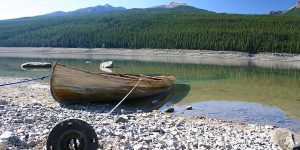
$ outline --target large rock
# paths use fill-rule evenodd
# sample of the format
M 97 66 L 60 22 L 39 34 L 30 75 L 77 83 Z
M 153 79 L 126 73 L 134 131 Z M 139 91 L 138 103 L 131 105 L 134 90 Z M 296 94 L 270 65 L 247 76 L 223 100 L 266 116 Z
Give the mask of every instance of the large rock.
M 297 141 L 299 137 L 299 135 L 293 133 L 289 130 L 287 129 L 283 129 L 279 128 L 277 129 L 273 131 L 272 130 L 271 137 L 271 142 L 272 142 L 278 145 L 283 149 L 292 149 L 295 145 L 296 144 L 300 142 L 300 141 Z
M 300 0 L 298 0 L 296 3 L 296 8 L 300 8 Z
M 300 133 L 296 134 L 295 132 L 293 135 L 294 142 L 296 145 L 300 145 Z

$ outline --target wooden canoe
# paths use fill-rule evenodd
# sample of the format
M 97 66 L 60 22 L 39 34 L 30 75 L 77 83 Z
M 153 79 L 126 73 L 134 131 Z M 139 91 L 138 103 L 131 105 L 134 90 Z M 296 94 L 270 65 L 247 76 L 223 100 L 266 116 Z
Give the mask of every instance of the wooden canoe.
M 59 102 L 68 103 L 76 103 L 97 102 L 120 101 L 134 86 L 139 80 L 141 76 L 139 75 L 118 74 L 104 73 L 93 73 L 77 69 L 64 65 L 56 63 L 53 68 L 51 81 L 50 82 L 51 93 L 54 99 Z M 176 78 L 172 76 L 158 76 L 152 77 L 148 76 L 144 76 L 141 81 L 127 99 L 140 99 L 160 94 L 168 91 L 172 89 L 172 86 Z

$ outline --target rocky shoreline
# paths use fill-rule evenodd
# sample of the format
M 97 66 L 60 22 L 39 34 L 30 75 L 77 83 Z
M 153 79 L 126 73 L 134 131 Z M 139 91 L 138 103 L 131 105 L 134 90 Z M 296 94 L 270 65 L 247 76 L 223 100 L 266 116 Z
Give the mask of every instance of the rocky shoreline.
M 91 49 L 85 48 L 62 48 L 40 47 L 0 47 L 0 57 L 9 57 L 32 58 L 51 58 L 55 59 L 64 58 L 70 58 L 79 59 L 86 58 L 88 62 L 93 59 L 108 60 L 132 60 L 145 61 L 158 62 L 177 63 L 200 64 L 218 65 L 243 66 L 255 66 L 267 68 L 281 68 L 300 69 L 300 54 L 278 53 L 265 53 L 251 54 L 246 52 L 226 51 L 198 50 L 169 49 L 118 49 L 96 48 Z
M 45 148 L 47 137 L 53 127 L 58 123 L 67 119 L 80 119 L 85 121 L 92 125 L 96 132 L 99 140 L 99 149 L 132 149 L 136 150 L 143 149 L 258 149 L 281 149 L 279 140 L 272 137 L 277 129 L 272 126 L 264 126 L 241 124 L 236 124 L 229 122 L 204 117 L 200 117 L 173 115 L 169 113 L 163 113 L 156 110 L 149 112 L 126 107 L 121 107 L 101 123 L 100 121 L 113 106 L 105 104 L 93 105 L 94 104 L 76 105 L 61 105 L 55 102 L 51 96 L 48 83 L 33 82 L 29 84 L 23 84 L 4 87 L 0 87 L 0 141 L 0 145 L 4 147 L 6 146 L 10 149 L 41 149 Z M 20 80 L 15 78 L 10 78 L 0 77 L 0 83 L 5 83 L 9 81 Z M 283 147 L 284 149 L 289 147 Z
M 69 55 L 76 54 L 103 55 L 108 55 L 131 56 L 171 56 L 194 57 L 200 58 L 207 57 L 215 57 L 229 59 L 247 59 L 258 60 L 281 61 L 300 61 L 300 54 L 282 53 L 270 53 L 264 52 L 255 54 L 251 54 L 246 52 L 230 51 L 225 51 L 203 50 L 198 50 L 176 49 L 134 49 L 112 48 L 63 48 L 41 47 L 0 47 L 0 53 L 5 55 L 10 56 L 9 53 L 15 56 L 19 54 L 24 57 L 32 55 L 38 55 L 42 56 L 44 54 L 65 54 Z

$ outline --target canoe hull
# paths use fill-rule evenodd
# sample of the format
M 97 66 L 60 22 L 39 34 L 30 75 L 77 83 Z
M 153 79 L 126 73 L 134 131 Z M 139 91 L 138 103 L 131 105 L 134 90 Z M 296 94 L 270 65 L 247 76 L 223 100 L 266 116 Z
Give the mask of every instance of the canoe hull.
M 109 74 L 96 74 L 80 70 L 59 64 L 55 64 L 53 68 L 52 76 L 50 85 L 52 95 L 56 101 L 66 103 L 78 103 L 95 102 L 99 102 L 120 101 L 133 87 L 138 81 L 140 77 L 138 76 L 123 75 Z M 172 85 L 176 79 L 173 77 L 144 77 L 142 81 L 138 85 L 135 90 L 131 93 L 127 99 L 140 99 L 146 97 L 152 96 L 166 92 L 172 89 Z

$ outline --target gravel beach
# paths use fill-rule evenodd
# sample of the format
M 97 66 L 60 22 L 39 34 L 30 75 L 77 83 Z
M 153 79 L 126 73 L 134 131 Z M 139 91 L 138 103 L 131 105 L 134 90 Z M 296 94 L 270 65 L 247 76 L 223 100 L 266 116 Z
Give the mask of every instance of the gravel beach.
M 145 112 L 131 108 L 125 107 L 120 107 L 104 121 L 100 122 L 104 115 L 112 109 L 113 105 L 103 104 L 65 105 L 61 105 L 55 102 L 51 95 L 48 82 L 33 82 L 31 83 L 0 87 L 0 146 L 8 146 L 9 149 L 45 149 L 47 137 L 53 127 L 60 122 L 69 119 L 81 119 L 92 125 L 96 132 L 99 140 L 99 144 L 98 149 L 132 149 L 136 150 L 147 149 L 235 149 L 253 149 L 258 150 L 277 149 L 281 149 L 280 145 L 276 144 L 276 138 L 272 136 L 277 129 L 272 126 L 261 126 L 250 124 L 236 124 L 229 122 L 198 116 L 187 116 L 173 115 L 170 113 L 165 113 L 155 110 L 151 112 Z M 0 83 L 5 83 L 12 81 L 20 80 L 20 78 L 14 78 L 0 77 Z M 291 140 L 292 144 L 298 144 Z M 282 149 L 291 148 L 289 146 Z

